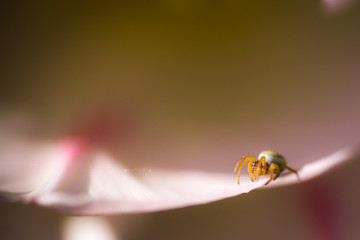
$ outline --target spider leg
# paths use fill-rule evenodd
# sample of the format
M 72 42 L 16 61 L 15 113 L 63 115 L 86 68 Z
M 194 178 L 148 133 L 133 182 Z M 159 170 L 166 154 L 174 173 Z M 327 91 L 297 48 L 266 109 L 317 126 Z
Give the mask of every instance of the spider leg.
M 300 182 L 300 178 L 297 171 L 287 166 L 285 166 L 286 169 L 296 174 L 297 177 Z
M 262 174 L 262 167 L 263 169 L 262 161 L 257 161 L 257 165 L 255 173 L 254 171 L 254 176 L 255 180 L 258 180 L 259 176 L 263 175 Z
M 264 155 L 259 161 L 256 172 L 257 176 L 255 177 L 257 178 L 262 175 L 265 175 L 266 173 L 266 168 L 267 164 L 266 163 L 266 159 Z
M 269 180 L 264 184 L 266 185 L 272 181 L 273 180 L 277 179 L 280 175 L 280 169 L 278 165 L 273 163 L 272 162 L 269 168 L 270 176 Z M 275 178 L 274 177 L 274 171 L 276 171 L 277 172 Z
M 252 170 L 253 166 L 252 166 L 254 162 L 258 161 L 257 160 L 256 157 L 252 156 L 250 156 L 246 158 L 249 159 L 248 169 L 249 177 L 252 182 L 257 179 L 256 173 L 255 171 L 255 175 Z
M 275 181 L 280 175 L 280 170 L 278 170 L 276 175 L 274 179 L 272 180 Z
M 257 164 L 259 165 L 256 166 L 255 177 L 256 181 L 261 175 L 262 170 L 261 172 L 262 169 L 262 162 L 260 161 L 259 160 Z
M 237 171 L 240 163 L 246 159 L 246 157 L 242 157 L 237 163 L 234 170 L 234 174 L 236 174 Z
M 262 161 L 263 167 L 262 171 L 262 175 L 265 175 L 267 171 L 267 168 L 266 157 L 264 156 L 259 160 Z
M 240 174 L 241 170 L 243 167 L 249 160 L 247 157 L 242 157 L 237 163 L 234 170 L 234 174 L 236 174 L 237 171 L 238 173 L 238 185 L 240 182 Z M 241 166 L 240 164 L 241 162 Z

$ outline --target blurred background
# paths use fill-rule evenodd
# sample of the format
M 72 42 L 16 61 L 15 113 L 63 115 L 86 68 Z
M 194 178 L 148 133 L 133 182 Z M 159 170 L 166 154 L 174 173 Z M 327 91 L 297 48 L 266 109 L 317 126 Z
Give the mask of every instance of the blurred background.
M 16 3 L 1 3 L 0 114 L 11 126 L 11 131 L 21 131 L 33 139 L 44 141 L 55 141 L 71 136 L 80 136 L 104 148 L 129 168 L 154 167 L 177 169 L 194 169 L 225 172 L 232 171 L 234 163 L 241 155 L 256 154 L 265 149 L 273 149 L 284 155 L 294 168 L 327 155 L 341 148 L 358 144 L 360 132 L 360 93 L 360 47 L 360 5 L 355 3 L 341 11 L 328 12 L 323 1 L 214 1 L 160 0 L 156 1 L 126 1 L 101 3 L 75 1 Z M 357 163 L 350 169 L 345 167 L 310 183 L 262 191 L 204 206 L 140 215 L 111 216 L 105 219 L 116 231 L 116 239 L 229 239 L 245 237 L 275 239 L 355 239 L 360 234 L 354 225 L 359 208 L 354 200 L 359 200 L 360 192 L 352 189 L 351 180 L 359 167 Z M 16 204 L 1 203 L 0 234 L 2 239 L 65 239 L 63 230 L 68 217 L 49 210 Z

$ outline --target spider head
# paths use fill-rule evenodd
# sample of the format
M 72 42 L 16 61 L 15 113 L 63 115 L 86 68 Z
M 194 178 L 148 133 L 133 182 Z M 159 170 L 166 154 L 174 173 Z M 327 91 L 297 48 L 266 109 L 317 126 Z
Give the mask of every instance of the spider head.
M 251 170 L 253 174 L 257 169 L 257 168 L 259 161 L 254 161 L 256 162 L 252 162 L 251 166 Z

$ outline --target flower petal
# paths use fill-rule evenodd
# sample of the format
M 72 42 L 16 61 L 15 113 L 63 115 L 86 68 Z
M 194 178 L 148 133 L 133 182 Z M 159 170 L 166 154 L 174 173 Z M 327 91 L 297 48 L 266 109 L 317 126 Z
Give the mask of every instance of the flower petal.
M 236 177 L 231 173 L 227 174 L 192 171 L 174 171 L 158 169 L 139 169 L 129 170 L 119 164 L 107 154 L 101 151 L 94 151 L 83 155 L 81 159 L 77 159 L 63 176 L 53 188 L 24 195 L 25 201 L 32 202 L 44 206 L 58 209 L 67 213 L 88 215 L 95 214 L 136 213 L 171 209 L 206 203 L 238 195 L 262 187 L 267 180 L 266 175 L 257 182 L 252 183 L 244 172 L 241 177 L 240 185 L 237 184 Z M 298 171 L 301 181 L 309 180 L 352 158 L 356 153 L 353 149 L 347 148 L 314 162 L 308 164 Z M 268 185 L 269 187 L 298 183 L 298 180 L 294 174 L 284 174 L 278 179 Z

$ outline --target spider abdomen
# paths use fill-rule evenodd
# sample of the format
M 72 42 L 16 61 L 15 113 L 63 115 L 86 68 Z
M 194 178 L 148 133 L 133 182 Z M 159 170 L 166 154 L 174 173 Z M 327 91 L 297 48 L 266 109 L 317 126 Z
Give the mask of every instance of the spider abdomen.
M 273 163 L 279 166 L 280 172 L 282 172 L 287 164 L 287 163 L 284 157 L 281 155 L 273 151 L 269 150 L 265 151 L 263 151 L 259 154 L 258 158 L 259 160 L 263 157 L 267 158 L 266 159 L 266 162 L 268 166 L 270 166 L 272 162 Z

